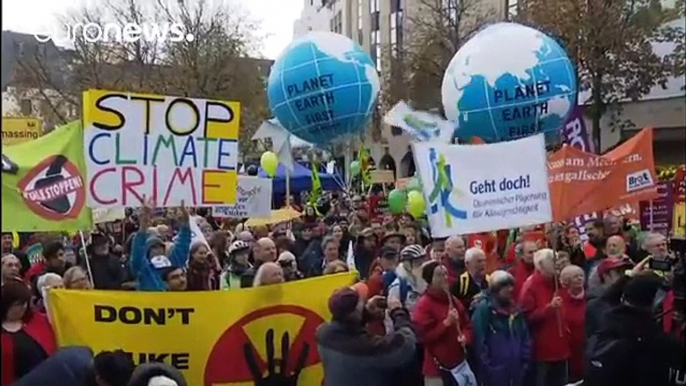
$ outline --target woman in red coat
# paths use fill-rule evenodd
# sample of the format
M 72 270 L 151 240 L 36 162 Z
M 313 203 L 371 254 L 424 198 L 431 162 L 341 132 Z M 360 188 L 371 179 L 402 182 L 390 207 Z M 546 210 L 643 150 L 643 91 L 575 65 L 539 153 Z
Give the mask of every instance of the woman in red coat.
M 32 370 L 56 351 L 56 341 L 54 333 L 46 315 L 34 311 L 29 308 L 31 293 L 26 285 L 18 281 L 9 281 L 4 284 L 1 291 L 2 297 L 1 301 L 2 331 L 1 335 L 2 353 L 2 381 L 1 386 L 8 386 Z
M 585 275 L 583 269 L 575 265 L 569 265 L 563 269 L 560 275 L 560 281 L 563 288 L 560 295 L 562 299 L 562 311 L 568 337 L 570 348 L 569 370 L 570 382 L 575 382 L 583 379 L 583 360 L 585 337 L 585 322 L 586 300 L 584 288 Z
M 460 301 L 449 293 L 448 274 L 447 269 L 438 262 L 434 261 L 429 261 L 422 266 L 422 276 L 429 286 L 417 303 L 412 316 L 413 323 L 417 331 L 419 340 L 424 346 L 423 372 L 426 386 L 443 386 L 442 374 L 438 366 L 444 369 L 453 369 L 460 368 L 460 376 L 469 377 L 475 382 L 474 376 L 466 362 L 466 345 L 471 343 L 472 337 L 472 329 L 468 314 Z

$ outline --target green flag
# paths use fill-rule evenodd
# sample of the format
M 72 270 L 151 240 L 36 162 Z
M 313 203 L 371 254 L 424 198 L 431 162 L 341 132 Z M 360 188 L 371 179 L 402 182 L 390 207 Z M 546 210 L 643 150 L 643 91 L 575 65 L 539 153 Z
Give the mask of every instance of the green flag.
M 310 205 L 317 209 L 317 203 L 322 192 L 322 187 L 321 182 L 318 171 L 319 167 L 318 163 L 314 162 L 312 163 L 311 176 L 312 188 L 309 201 Z
M 92 225 L 91 210 L 86 207 L 86 182 L 83 137 L 83 130 L 80 122 L 76 121 L 63 126 L 40 138 L 15 145 L 2 148 L 2 231 L 20 231 L 24 232 L 37 231 L 74 231 L 90 229 Z

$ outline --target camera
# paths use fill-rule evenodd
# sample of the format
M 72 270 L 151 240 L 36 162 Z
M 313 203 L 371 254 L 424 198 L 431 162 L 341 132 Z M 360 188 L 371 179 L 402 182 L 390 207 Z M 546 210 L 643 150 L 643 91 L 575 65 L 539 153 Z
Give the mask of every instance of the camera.
M 673 261 L 671 260 L 656 260 L 653 258 L 651 258 L 648 265 L 651 270 L 658 271 L 667 272 L 671 271 L 673 263 Z

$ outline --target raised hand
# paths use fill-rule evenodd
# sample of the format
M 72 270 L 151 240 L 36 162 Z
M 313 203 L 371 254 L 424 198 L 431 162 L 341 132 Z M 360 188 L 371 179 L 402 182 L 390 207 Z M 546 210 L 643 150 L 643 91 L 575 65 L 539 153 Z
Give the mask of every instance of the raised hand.
M 145 231 L 152 225 L 152 212 L 154 205 L 154 201 L 152 198 L 148 199 L 143 195 L 143 204 L 139 218 L 140 226 L 140 230 Z
M 290 341 L 288 332 L 283 334 L 281 341 L 281 360 L 276 360 L 274 350 L 274 329 L 269 329 L 266 334 L 265 340 L 267 355 L 267 365 L 268 371 L 265 377 L 260 370 L 255 357 L 255 352 L 250 343 L 244 344 L 243 349 L 245 358 L 256 386 L 297 386 L 298 382 L 298 378 L 306 363 L 309 353 L 310 347 L 306 342 L 298 358 L 295 368 L 292 374 L 288 375 L 288 368 Z M 279 373 L 276 372 L 276 365 L 278 361 L 279 367 Z
M 189 223 L 190 215 L 189 211 L 185 204 L 184 200 L 181 200 L 181 205 L 179 209 L 180 213 L 179 220 L 182 224 L 187 224 Z

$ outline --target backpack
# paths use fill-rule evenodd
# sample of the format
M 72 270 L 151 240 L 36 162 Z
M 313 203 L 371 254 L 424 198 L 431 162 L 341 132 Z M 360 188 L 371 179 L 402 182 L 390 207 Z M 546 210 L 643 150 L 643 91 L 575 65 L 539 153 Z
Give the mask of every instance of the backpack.
M 399 292 L 401 303 L 404 307 L 408 294 L 410 290 L 410 285 L 406 278 L 398 277 L 395 272 L 385 272 L 383 278 L 384 287 L 383 288 L 383 296 L 387 297 L 390 288 L 395 279 L 398 279 L 399 283 Z

